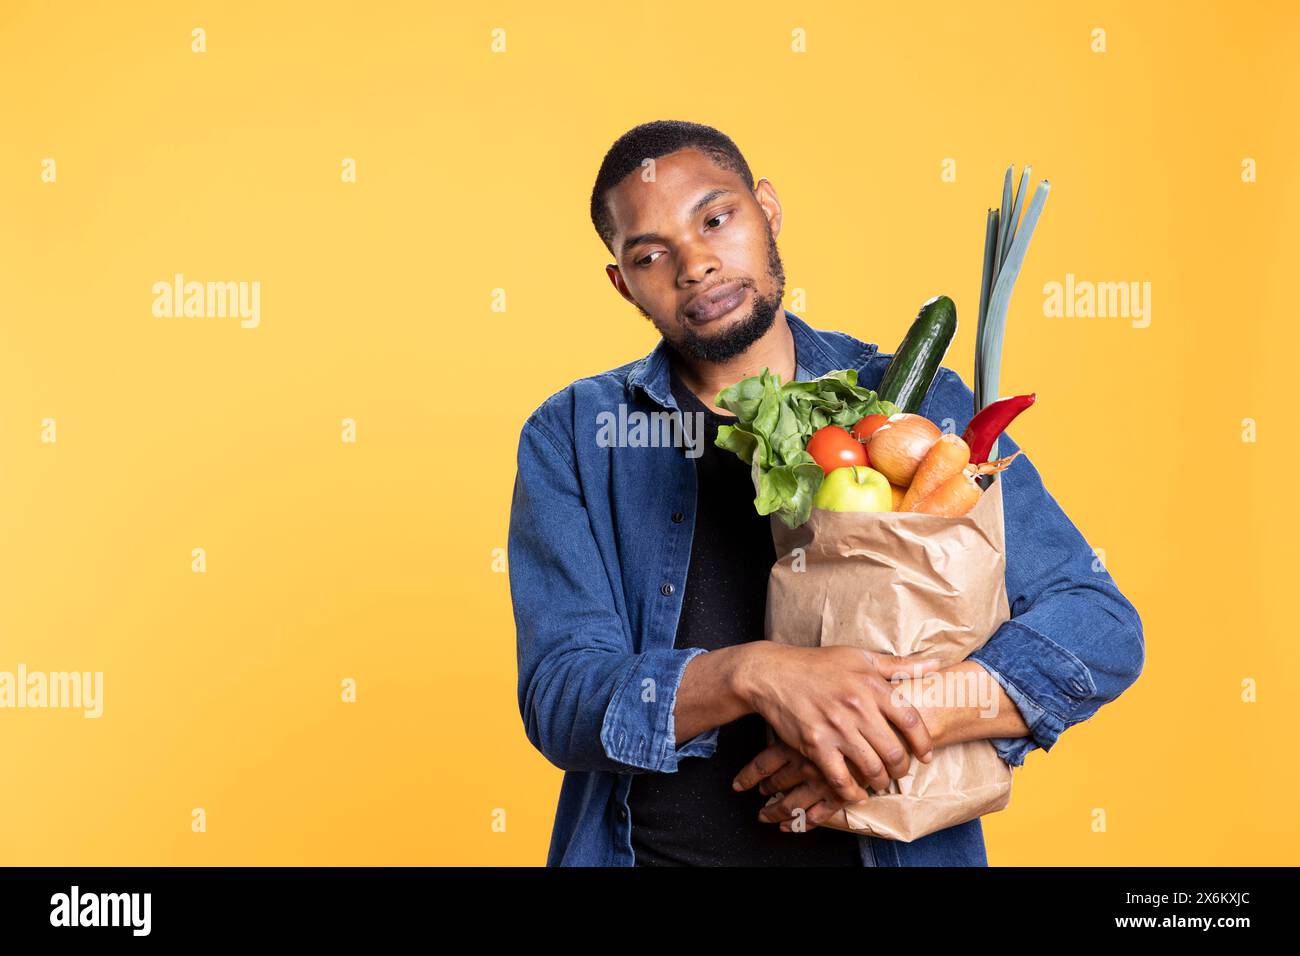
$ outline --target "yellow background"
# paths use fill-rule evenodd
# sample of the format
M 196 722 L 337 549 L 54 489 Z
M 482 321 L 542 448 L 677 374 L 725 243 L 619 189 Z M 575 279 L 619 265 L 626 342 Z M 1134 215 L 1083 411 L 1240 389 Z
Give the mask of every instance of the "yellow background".
M 1149 660 L 1131 691 L 1017 771 L 1011 808 L 984 820 L 992 864 L 1287 864 L 1297 859 L 1293 483 L 1297 325 L 1289 287 L 1297 256 L 1296 14 L 1281 3 L 1054 4 L 502 3 L 467 10 L 426 3 L 6 3 L 0 26 L 0 669 L 103 670 L 106 712 L 98 721 L 67 711 L 0 711 L 0 864 L 541 864 L 561 775 L 528 745 L 517 709 L 514 636 L 507 576 L 492 569 L 492 549 L 505 546 L 518 429 L 531 409 L 568 382 L 649 352 L 653 328 L 610 288 L 586 204 L 603 151 L 629 126 L 660 117 L 711 123 L 730 135 L 782 199 L 787 292 L 805 290 L 805 319 L 894 349 L 921 301 L 943 291 L 957 300 L 962 325 L 946 362 L 970 382 L 983 227 L 1008 163 L 1030 163 L 1053 187 L 1012 303 L 1001 393 L 1039 392 L 1015 436 L 1143 616 Z M 191 279 L 262 282 L 261 322 L 152 317 L 152 284 L 178 272 Z M 1070 273 L 1088 280 L 1151 282 L 1152 320 L 1044 318 L 1041 287 Z M 208 573 L 191 573 L 192 548 L 207 548 Z M 342 158 L 357 159 L 358 182 L 341 183 Z M 357 444 L 339 440 L 344 417 L 357 420 Z M 345 677 L 358 681 L 358 703 L 340 702 Z M 207 833 L 190 832 L 194 807 L 207 810 Z M 1242 158 L 1257 160 L 1258 182 L 1241 181 Z M 39 440 L 45 417 L 57 419 L 57 443 Z M 40 182 L 43 158 L 57 160 L 57 182 Z M 191 52 L 193 28 L 206 29 L 207 53 Z M 506 52 L 491 53 L 492 28 L 506 30 Z M 1107 52 L 1091 52 L 1093 28 L 1106 29 Z M 1258 703 L 1241 702 L 1244 679 L 1257 681 Z M 806 30 L 807 53 L 791 52 L 794 29 Z M 495 288 L 507 290 L 507 312 L 490 309 Z M 1241 441 L 1246 417 L 1257 420 L 1258 441 Z M 940 181 L 946 157 L 956 160 L 956 183 Z

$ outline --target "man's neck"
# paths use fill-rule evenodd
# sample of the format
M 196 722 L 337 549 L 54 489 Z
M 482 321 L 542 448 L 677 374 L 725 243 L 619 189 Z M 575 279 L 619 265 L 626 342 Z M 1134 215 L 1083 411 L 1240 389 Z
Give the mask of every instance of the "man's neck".
M 779 377 L 783 384 L 793 380 L 796 374 L 796 351 L 792 333 L 783 309 L 775 319 L 771 328 L 742 354 L 722 363 L 706 362 L 684 356 L 674 350 L 670 354 L 673 368 L 682 382 L 711 410 L 724 414 L 731 414 L 713 403 L 719 391 L 745 378 L 758 375 L 764 367 Z

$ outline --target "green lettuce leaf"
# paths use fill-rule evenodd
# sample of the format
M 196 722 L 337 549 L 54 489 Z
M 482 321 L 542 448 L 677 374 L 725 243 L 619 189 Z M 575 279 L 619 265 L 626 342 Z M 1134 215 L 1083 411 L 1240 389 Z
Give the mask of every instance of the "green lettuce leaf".
M 743 380 L 719 392 L 714 403 L 737 416 L 737 424 L 720 426 L 715 444 L 734 453 L 753 468 L 756 492 L 754 504 L 758 514 L 777 514 L 786 525 L 795 529 L 811 516 L 812 501 L 825 475 L 806 450 L 808 438 L 827 423 L 849 428 L 868 414 L 894 415 L 900 411 L 894 404 L 879 400 L 874 391 L 858 386 L 856 369 L 834 370 L 816 379 L 783 383 L 765 367 L 760 374 Z

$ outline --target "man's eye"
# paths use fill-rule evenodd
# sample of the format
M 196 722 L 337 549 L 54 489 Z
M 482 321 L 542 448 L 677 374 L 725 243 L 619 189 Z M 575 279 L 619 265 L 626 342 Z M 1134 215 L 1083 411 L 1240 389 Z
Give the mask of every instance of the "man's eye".
M 635 261 L 635 265 L 642 268 L 649 267 L 653 262 L 652 256 L 663 255 L 662 251 L 657 251 Z M 706 225 L 721 220 L 725 223 L 734 213 L 734 211 L 729 210 L 717 214 L 706 220 Z M 713 228 L 719 228 L 721 224 Z

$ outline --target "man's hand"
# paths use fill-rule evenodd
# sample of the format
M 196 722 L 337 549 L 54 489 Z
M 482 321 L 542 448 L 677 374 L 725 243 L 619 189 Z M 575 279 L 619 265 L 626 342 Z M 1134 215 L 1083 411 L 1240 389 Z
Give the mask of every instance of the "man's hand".
M 759 813 L 760 821 L 780 824 L 783 831 L 791 832 L 796 810 L 804 810 L 804 830 L 811 830 L 848 804 L 837 797 L 816 764 L 782 741 L 778 740 L 756 756 L 737 776 L 733 785 L 738 790 L 748 790 L 757 784 L 760 792 L 766 795 L 783 794 L 783 799 L 769 802 Z
M 736 674 L 737 689 L 749 707 L 764 717 L 776 735 L 792 749 L 817 767 L 834 797 L 845 804 L 870 798 L 864 784 L 882 792 L 888 789 L 890 779 L 904 777 L 910 764 L 909 749 L 928 764 L 934 743 L 922 717 L 912 705 L 894 692 L 888 678 L 900 674 L 916 677 L 936 671 L 940 664 L 932 659 L 905 659 L 844 646 L 805 648 L 759 641 Z
M 909 700 L 918 711 L 936 749 L 967 740 L 1006 736 L 1023 736 L 1029 731 L 1019 712 L 999 684 L 977 662 L 966 661 L 929 674 L 920 680 L 902 679 L 890 685 L 896 700 Z M 759 815 L 761 821 L 781 823 L 781 830 L 791 831 L 796 809 L 805 811 L 805 830 L 824 822 L 849 803 L 836 796 L 817 765 L 780 739 L 759 753 L 737 776 L 732 786 L 741 791 L 757 786 L 764 795 L 781 793 L 783 798 L 766 805 Z
M 783 831 L 792 832 L 796 811 L 802 809 L 804 813 L 804 829 L 809 830 L 824 822 L 852 801 L 844 801 L 837 796 L 817 765 L 780 739 L 762 751 L 739 772 L 733 782 L 733 789 L 744 791 L 756 787 L 764 795 L 782 794 L 781 799 L 769 802 L 759 813 L 759 819 L 764 822 L 778 823 Z M 918 710 L 937 748 L 944 745 L 947 726 L 944 709 L 920 706 Z

